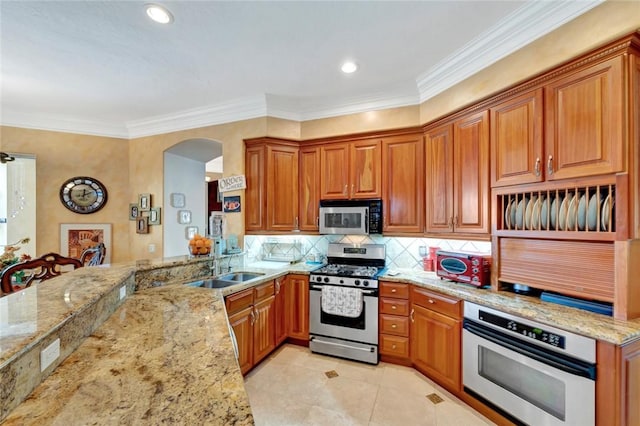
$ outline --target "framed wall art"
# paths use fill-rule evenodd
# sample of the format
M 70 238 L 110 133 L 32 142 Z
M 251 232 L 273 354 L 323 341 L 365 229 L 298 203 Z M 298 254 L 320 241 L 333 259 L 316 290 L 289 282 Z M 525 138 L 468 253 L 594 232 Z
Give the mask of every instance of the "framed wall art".
M 170 205 L 173 207 L 177 208 L 181 208 L 185 207 L 186 203 L 186 199 L 185 194 L 181 193 L 171 193 L 170 196 Z
M 185 227 L 185 237 L 187 240 L 191 240 L 198 232 L 198 227 L 196 226 L 189 226 Z
M 137 220 L 137 218 L 140 214 L 138 204 L 134 203 L 130 203 L 129 206 L 129 220 Z
M 190 224 L 191 222 L 191 211 L 189 210 L 179 210 L 178 213 L 178 223 L 181 224 Z
M 111 224 L 105 224 L 90 223 L 86 224 L 60 224 L 60 254 L 68 257 L 79 258 L 84 250 L 91 248 L 102 242 L 106 248 L 106 253 L 104 263 L 107 264 L 111 263 L 111 254 L 113 250 L 111 240 Z
M 138 198 L 138 202 L 139 210 L 142 211 L 149 211 L 151 207 L 151 194 L 147 193 L 142 193 L 144 194 L 139 194 Z
M 223 206 L 225 214 L 226 213 L 231 213 L 240 212 L 241 210 L 241 203 L 240 196 L 231 196 L 229 197 L 224 197 L 224 201 Z
M 148 217 L 146 216 L 142 216 L 137 218 L 136 231 L 136 233 L 141 234 L 145 234 L 149 233 L 148 226 Z
M 159 207 L 152 207 L 149 212 L 149 217 L 148 224 L 151 225 L 160 225 L 161 223 L 161 208 Z

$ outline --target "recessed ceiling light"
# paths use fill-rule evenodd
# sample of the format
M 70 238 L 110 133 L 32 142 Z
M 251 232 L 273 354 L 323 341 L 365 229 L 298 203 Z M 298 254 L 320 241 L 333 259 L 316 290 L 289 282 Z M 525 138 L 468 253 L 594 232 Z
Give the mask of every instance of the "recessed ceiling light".
M 349 74 L 355 72 L 358 68 L 358 67 L 356 63 L 351 61 L 348 61 L 342 64 L 341 70 L 345 73 Z
M 147 4 L 145 6 L 147 15 L 154 21 L 163 24 L 167 24 L 173 22 L 173 16 L 169 10 L 162 6 L 155 4 Z

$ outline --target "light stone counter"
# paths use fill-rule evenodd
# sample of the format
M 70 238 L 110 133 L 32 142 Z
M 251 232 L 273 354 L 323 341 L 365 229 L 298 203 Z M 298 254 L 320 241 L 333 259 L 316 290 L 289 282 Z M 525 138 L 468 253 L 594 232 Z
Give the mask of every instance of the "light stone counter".
M 543 301 L 536 297 L 526 296 L 504 291 L 496 292 L 486 289 L 479 289 L 472 286 L 441 279 L 433 272 L 409 271 L 399 271 L 398 275 L 384 275 L 380 279 L 387 281 L 408 283 L 417 285 L 424 288 L 433 290 L 471 302 L 480 304 L 579 334 L 619 345 L 631 342 L 640 338 L 640 319 L 625 321 L 618 320 L 607 316 Z
M 236 362 L 230 337 L 223 303 L 217 291 L 173 285 L 163 287 L 146 289 L 133 295 L 100 327 L 93 333 L 19 406 L 5 420 L 5 425 L 55 425 L 88 424 L 113 425 L 131 424 L 150 425 L 164 424 L 187 425 L 219 424 L 230 425 L 254 424 L 242 376 Z

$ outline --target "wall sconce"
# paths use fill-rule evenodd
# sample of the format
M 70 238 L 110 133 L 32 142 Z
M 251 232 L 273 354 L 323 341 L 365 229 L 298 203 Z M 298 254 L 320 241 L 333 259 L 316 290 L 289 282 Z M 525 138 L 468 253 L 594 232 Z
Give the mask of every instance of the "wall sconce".
M 0 163 L 4 164 L 15 160 L 15 157 L 11 156 L 11 155 L 4 152 L 0 152 Z

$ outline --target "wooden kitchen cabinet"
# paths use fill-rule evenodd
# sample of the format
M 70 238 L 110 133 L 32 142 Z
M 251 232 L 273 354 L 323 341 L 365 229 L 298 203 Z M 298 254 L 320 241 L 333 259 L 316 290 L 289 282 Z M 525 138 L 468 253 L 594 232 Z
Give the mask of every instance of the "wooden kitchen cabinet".
M 410 308 L 409 299 L 409 284 L 401 283 L 379 281 L 379 351 L 382 361 L 406 365 L 410 365 L 409 324 L 409 312 Z
M 523 94 L 519 94 L 490 108 L 491 186 L 495 187 L 539 182 L 544 179 L 542 171 L 544 158 L 543 153 L 543 92 L 541 88 Z
M 383 139 L 382 147 L 383 151 L 382 159 L 383 175 L 383 232 L 391 234 L 415 234 L 424 232 L 424 144 L 422 134 L 409 134 L 400 136 L 387 137 Z
M 374 139 L 324 145 L 320 147 L 321 169 L 320 195 L 321 199 L 373 199 L 381 197 L 381 184 L 382 180 L 381 173 L 381 142 L 379 138 Z
M 287 321 L 286 298 L 286 291 L 288 280 L 284 277 L 280 277 L 275 280 L 275 301 L 274 305 L 275 327 L 275 343 L 277 347 L 285 341 L 287 337 Z
M 301 146 L 299 154 L 299 231 L 318 231 L 319 227 L 319 209 L 321 178 L 320 148 L 316 146 L 308 147 Z
M 286 286 L 286 305 L 288 324 L 288 337 L 299 341 L 308 343 L 309 337 L 309 277 L 304 275 L 289 275 L 287 278 L 288 282 Z
M 246 139 L 245 170 L 247 184 L 244 207 L 245 215 L 245 227 L 247 232 L 264 231 L 293 231 L 298 230 L 298 210 L 299 206 L 298 191 L 299 178 L 298 173 L 299 153 L 298 142 L 270 138 Z
M 437 126 L 426 131 L 426 233 L 439 233 L 488 234 L 490 225 L 489 192 L 489 141 L 488 110 L 473 113 L 447 124 Z
M 438 383 L 452 392 L 456 393 L 462 391 L 461 366 L 462 303 L 462 301 L 417 287 L 412 285 L 411 290 L 410 335 L 411 361 L 416 368 Z
M 245 374 L 261 361 L 264 357 L 274 350 L 276 346 L 275 336 L 276 332 L 275 311 L 275 281 L 270 281 L 252 288 L 225 297 L 225 303 L 230 324 L 234 332 L 238 349 L 238 361 L 242 374 Z

